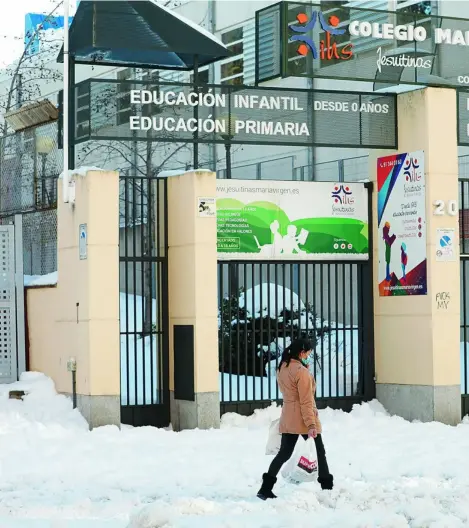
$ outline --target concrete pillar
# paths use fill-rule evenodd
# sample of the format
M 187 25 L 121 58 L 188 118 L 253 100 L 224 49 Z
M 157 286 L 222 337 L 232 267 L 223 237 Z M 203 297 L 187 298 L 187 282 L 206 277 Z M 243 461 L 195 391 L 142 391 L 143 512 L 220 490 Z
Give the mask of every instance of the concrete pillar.
M 219 427 L 220 417 L 218 350 L 217 256 L 216 219 L 214 204 L 216 193 L 216 174 L 208 171 L 195 171 L 168 178 L 168 221 L 169 315 L 171 424 L 175 430 Z M 199 213 L 199 200 L 206 197 L 213 202 L 209 211 Z
M 459 337 L 460 315 L 460 285 L 458 215 L 435 216 L 433 201 L 442 200 L 445 204 L 458 198 L 458 172 L 456 91 L 450 89 L 428 88 L 398 95 L 398 153 L 413 152 L 423 150 L 425 162 L 426 222 L 427 280 L 427 295 L 380 296 L 378 285 L 379 249 L 378 239 L 383 236 L 377 225 L 377 158 L 390 153 L 376 152 L 370 157 L 370 179 L 375 182 L 373 220 L 375 237 L 373 246 L 374 276 L 375 345 L 377 397 L 387 410 L 408 420 L 439 421 L 448 424 L 457 424 L 461 418 L 460 351 Z M 454 258 L 450 262 L 437 259 L 439 244 L 438 228 L 454 229 Z M 399 259 L 402 240 L 397 237 L 393 251 Z M 393 267 L 400 270 L 400 260 Z
M 73 356 L 77 362 L 77 406 L 91 427 L 113 424 L 120 425 L 120 361 L 119 318 L 119 177 L 118 172 L 89 171 L 84 175 L 73 175 L 76 185 L 76 200 L 73 206 L 58 199 L 58 280 L 56 310 L 56 344 L 50 361 L 59 361 L 59 379 L 55 380 L 59 392 L 71 394 L 71 374 L 67 372 L 67 360 Z M 86 226 L 86 244 L 82 243 L 80 252 L 80 226 Z M 58 197 L 62 196 L 60 179 Z

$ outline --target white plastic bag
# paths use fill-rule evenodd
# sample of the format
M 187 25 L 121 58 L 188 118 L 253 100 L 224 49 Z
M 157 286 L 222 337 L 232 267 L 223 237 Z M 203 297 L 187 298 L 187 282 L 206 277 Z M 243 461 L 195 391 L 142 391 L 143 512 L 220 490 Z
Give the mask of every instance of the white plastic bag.
M 279 424 L 280 420 L 279 419 L 272 422 L 269 431 L 269 435 L 266 447 L 266 455 L 276 455 L 280 449 L 281 441 L 281 435 L 279 429 Z
M 282 470 L 282 477 L 287 481 L 293 484 L 297 484 L 316 481 L 318 476 L 318 466 L 317 455 L 314 440 L 310 438 L 306 441 L 300 436 L 293 454 Z

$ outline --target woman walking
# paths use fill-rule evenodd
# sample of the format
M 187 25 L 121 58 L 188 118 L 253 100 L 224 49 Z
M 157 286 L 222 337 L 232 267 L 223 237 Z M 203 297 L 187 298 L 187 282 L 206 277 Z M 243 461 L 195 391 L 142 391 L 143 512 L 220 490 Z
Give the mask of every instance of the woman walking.
M 314 439 L 317 453 L 318 465 L 318 480 L 323 490 L 333 490 L 333 477 L 329 471 L 324 447 L 321 435 L 322 431 L 314 396 L 316 388 L 316 383 L 307 366 L 307 359 L 311 353 L 312 347 L 310 341 L 303 339 L 298 339 L 284 350 L 278 369 L 277 376 L 279 387 L 283 395 L 283 404 L 279 428 L 282 436 L 280 449 L 271 464 L 267 472 L 263 476 L 263 483 L 257 495 L 262 500 L 277 498 L 272 491 L 277 480 L 277 476 L 283 464 L 287 462 L 293 454 L 299 435 L 306 440 L 310 438 Z

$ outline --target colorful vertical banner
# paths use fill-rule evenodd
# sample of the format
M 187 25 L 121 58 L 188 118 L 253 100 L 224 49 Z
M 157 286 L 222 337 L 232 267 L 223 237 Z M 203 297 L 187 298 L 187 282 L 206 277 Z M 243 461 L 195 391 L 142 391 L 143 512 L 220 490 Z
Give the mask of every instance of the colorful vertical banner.
M 427 295 L 426 212 L 424 158 L 424 151 L 398 154 L 377 159 L 378 219 L 378 238 L 379 266 L 378 275 L 380 296 L 415 295 Z

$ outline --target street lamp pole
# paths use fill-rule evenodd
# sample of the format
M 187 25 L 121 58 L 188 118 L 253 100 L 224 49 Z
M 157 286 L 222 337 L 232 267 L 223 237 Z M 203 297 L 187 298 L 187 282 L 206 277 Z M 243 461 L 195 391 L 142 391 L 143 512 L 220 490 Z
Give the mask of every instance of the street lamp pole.
M 55 144 L 53 138 L 46 136 L 38 136 L 36 140 L 36 153 L 40 156 L 41 160 L 41 202 L 40 204 L 43 208 L 46 204 L 46 197 L 48 202 L 47 205 L 49 206 L 53 204 L 47 192 L 46 179 L 47 158 L 54 148 Z M 36 199 L 38 198 L 36 195 Z
M 226 156 L 226 179 L 232 179 L 231 160 L 231 148 L 232 144 L 231 142 L 234 136 L 235 135 L 227 134 L 221 136 L 224 141 Z
M 230 125 L 228 128 L 228 133 L 221 136 L 224 141 L 225 148 L 226 154 L 226 179 L 232 179 L 231 147 L 234 136 L 231 130 Z M 229 284 L 231 295 L 239 296 L 239 273 L 238 264 L 231 262 L 229 266 Z

